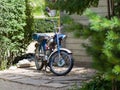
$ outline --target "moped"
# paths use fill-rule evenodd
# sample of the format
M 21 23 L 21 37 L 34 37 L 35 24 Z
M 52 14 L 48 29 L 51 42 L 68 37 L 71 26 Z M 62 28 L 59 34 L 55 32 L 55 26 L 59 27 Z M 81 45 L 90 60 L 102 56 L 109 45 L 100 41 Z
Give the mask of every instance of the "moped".
M 45 65 L 45 69 L 47 67 L 49 67 L 51 72 L 58 76 L 62 76 L 67 74 L 72 70 L 74 63 L 74 62 L 73 58 L 72 53 L 69 49 L 65 48 L 62 47 L 62 39 L 63 41 L 66 37 L 66 35 L 61 33 L 61 28 L 57 28 L 57 30 L 54 23 L 56 21 L 50 20 L 46 20 L 53 23 L 54 25 L 54 33 L 34 33 L 33 35 L 33 39 L 37 41 L 35 53 L 35 63 L 37 70 L 41 70 Z

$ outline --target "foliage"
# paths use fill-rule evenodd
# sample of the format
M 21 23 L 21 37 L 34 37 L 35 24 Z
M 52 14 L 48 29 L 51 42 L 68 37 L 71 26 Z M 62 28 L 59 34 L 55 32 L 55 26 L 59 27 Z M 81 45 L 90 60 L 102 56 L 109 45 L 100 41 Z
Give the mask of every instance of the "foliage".
M 50 8 L 51 9 L 55 9 L 55 8 L 54 4 L 55 0 L 45 0 L 45 2 L 46 6 Z
M 107 81 L 102 73 L 97 74 L 95 77 L 92 77 L 94 78 L 89 81 L 85 83 L 84 84 L 81 89 L 78 90 L 113 90 L 112 87 L 113 89 L 112 85 L 112 81 L 108 80 Z M 118 90 L 120 87 L 120 81 L 118 81 L 115 83 L 117 87 L 116 88 L 115 90 Z
M 88 26 L 84 26 L 78 23 L 75 23 L 73 20 L 67 27 L 68 29 L 74 32 L 75 32 L 76 36 L 81 37 L 82 37 L 85 39 L 89 39 L 90 44 L 86 43 L 88 44 L 84 43 L 83 45 L 86 49 L 89 55 L 91 55 L 93 60 L 93 67 L 97 70 L 102 73 L 101 76 L 103 77 L 97 78 L 100 76 L 97 76 L 91 81 L 84 85 L 82 89 L 77 88 L 77 86 L 72 90 L 112 90 L 118 90 L 120 87 L 119 88 L 120 78 L 120 55 L 119 57 L 120 51 L 120 22 L 119 18 L 115 17 L 111 18 L 111 20 L 108 19 L 104 17 L 102 17 L 95 13 L 90 11 L 91 10 L 87 10 L 85 13 L 89 19 L 90 23 L 90 25 Z M 67 21 L 71 20 L 69 19 L 70 20 L 65 20 Z M 100 79 L 101 78 L 103 79 Z
M 22 51 L 21 47 L 22 48 L 23 47 L 22 42 L 24 38 L 24 28 L 23 28 L 25 25 L 26 24 L 25 21 L 26 15 L 25 17 L 25 12 L 24 12 L 26 8 L 25 5 L 25 1 L 23 0 L 1 0 L 0 3 L 0 13 L 1 11 L 0 16 L 0 39 L 1 37 L 0 42 L 1 45 L 0 50 L 1 51 L 0 55 L 2 55 L 2 57 L 0 59 L 1 61 L 5 59 L 6 61 L 6 59 L 8 60 L 12 59 L 10 58 L 12 54 L 13 57 L 13 53 L 17 53 L 18 51 Z M 9 59 L 8 58 L 9 56 Z
M 110 20 L 107 19 L 99 16 L 94 13 L 87 11 L 86 15 L 90 18 L 90 23 L 91 21 L 90 28 L 88 31 L 90 34 L 89 34 L 91 45 L 87 45 L 88 48 L 87 48 L 89 52 L 93 57 L 95 62 L 97 63 L 95 64 L 93 65 L 96 65 L 97 64 L 98 70 L 104 72 L 108 74 L 116 74 L 114 73 L 113 72 L 113 71 L 117 64 L 118 66 L 119 64 L 119 57 L 120 59 L 119 54 L 120 50 L 119 47 L 120 41 L 119 43 L 120 36 L 120 32 L 119 30 L 120 26 L 120 22 L 118 18 L 116 17 L 114 17 Z M 114 77 L 110 79 L 116 78 Z M 105 62 L 102 62 L 103 61 Z
M 94 78 L 88 82 L 84 84 L 80 90 L 111 90 L 112 86 L 111 88 L 112 84 L 112 82 L 104 79 L 104 78 L 101 74 L 96 76 Z
M 87 25 L 83 25 L 79 23 L 74 21 L 74 19 L 72 19 L 69 15 L 65 14 L 61 16 L 61 23 L 63 23 L 64 28 L 63 29 L 67 32 L 72 32 L 74 35 L 74 37 L 79 38 L 81 37 L 79 36 L 81 36 L 83 31 L 87 31 L 85 30 L 89 28 L 88 27 Z
M 73 86 L 72 84 L 72 88 L 71 86 L 68 90 L 80 90 L 82 88 L 78 86 L 76 82 Z
M 75 13 L 82 14 L 83 12 L 84 10 L 85 12 L 85 9 L 91 6 L 97 6 L 98 5 L 98 1 L 100 0 L 53 0 L 56 1 L 52 4 L 54 4 L 54 8 L 55 8 L 59 10 L 64 11 L 65 9 L 66 12 L 70 14 Z M 49 0 L 49 1 L 50 1 L 51 0 Z
M 2 69 L 3 64 L 6 68 L 12 63 L 13 58 L 19 54 L 19 55 L 23 53 L 26 46 L 29 42 L 28 41 L 30 40 L 30 36 L 33 30 L 32 24 L 33 20 L 32 18 L 31 9 L 29 5 L 29 0 L 1 0 L 0 3 L 0 13 L 1 11 L 0 16 L 0 39 L 1 37 L 0 42 L 1 45 L 0 50 L 0 66 L 2 70 L 3 68 Z M 7 65 L 4 65 L 5 63 Z
M 44 16 L 45 4 L 45 0 L 29 0 L 30 2 L 31 7 L 32 5 L 33 11 L 34 16 Z
M 80 87 L 75 83 L 72 87 L 67 90 L 80 90 L 82 88 Z
M 89 11 L 87 11 L 86 15 L 89 17 L 90 21 L 90 27 L 89 25 L 86 29 L 86 26 L 80 26 L 79 28 L 79 24 L 75 24 L 78 26 L 76 30 L 73 27 L 74 32 L 76 32 L 78 36 L 81 36 L 87 39 L 89 39 L 90 44 L 84 44 L 84 46 L 89 54 L 90 55 L 92 56 L 93 60 L 93 64 L 94 68 L 103 73 L 104 77 L 103 80 L 106 81 L 106 80 L 111 82 L 111 89 L 113 90 L 117 90 L 119 89 L 117 83 L 120 82 L 120 55 L 119 57 L 120 51 L 120 21 L 118 17 L 120 17 L 120 12 L 119 8 L 120 0 L 108 0 L 106 1 L 110 1 L 108 9 L 111 11 L 110 14 L 112 13 L 112 17 L 113 16 L 115 17 L 110 18 L 111 20 L 108 19 L 100 16 L 94 13 L 92 13 Z M 64 11 L 64 10 L 70 14 L 75 13 L 82 14 L 85 9 L 89 7 L 94 5 L 97 6 L 99 0 L 61 0 L 57 0 L 55 3 L 57 9 Z M 94 89 L 94 87 L 93 86 L 91 90 L 100 90 L 98 89 Z M 94 84 L 100 81 L 98 78 L 98 81 L 94 83 L 94 80 L 93 82 Z M 84 90 L 90 90 L 90 88 L 88 88 Z M 101 87 L 104 86 L 103 84 Z M 102 90 L 102 89 L 103 88 L 99 89 Z M 104 90 L 107 88 L 103 89 Z M 109 82 L 108 84 L 110 84 Z M 109 11 L 108 12 L 109 14 Z
M 112 90 L 112 82 L 109 80 L 107 80 L 105 79 L 103 74 L 101 73 L 96 73 L 98 74 L 94 76 L 91 80 L 87 81 L 84 82 L 80 88 L 77 84 L 76 84 L 72 86 L 69 90 Z M 120 87 L 120 81 L 117 81 L 116 84 L 118 89 L 115 90 L 118 90 Z
M 103 73 L 104 77 L 105 80 L 114 81 L 112 85 L 114 86 L 112 87 L 117 87 L 113 85 L 115 85 L 117 81 L 120 81 L 120 55 L 119 57 L 120 53 L 120 22 L 119 18 L 115 17 L 114 17 L 110 20 L 106 18 L 100 16 L 95 13 L 91 12 L 92 11 L 87 10 L 85 14 L 87 15 L 90 20 L 90 28 L 85 30 L 82 30 L 80 31 L 82 36 L 89 39 L 90 43 L 91 44 L 84 44 L 84 46 L 86 49 L 89 55 L 91 55 L 93 59 L 93 67 L 99 71 Z
M 2 70 L 9 68 L 7 66 L 7 62 L 8 64 L 7 60 L 3 60 L 1 63 L 0 68 Z
M 115 3 L 114 7 L 114 11 L 116 16 L 120 17 L 120 0 L 115 0 L 114 3 L 115 1 L 114 5 Z
M 25 9 L 26 21 L 25 19 L 26 25 L 24 27 L 24 33 L 23 31 L 24 35 L 24 40 L 23 45 L 24 43 L 24 48 L 26 48 L 29 43 L 30 43 L 32 39 L 31 38 L 34 31 L 34 20 L 33 13 L 33 9 L 30 4 L 30 0 L 25 0 L 26 10 Z
M 61 19 L 62 23 L 66 24 L 70 24 L 74 21 L 73 20 L 69 15 L 65 14 L 61 16 Z
M 45 20 L 54 20 L 55 22 L 56 27 L 58 24 L 58 18 L 35 18 L 34 23 L 35 30 L 34 31 L 38 33 L 52 32 L 53 32 L 54 28 L 54 24 L 51 22 Z

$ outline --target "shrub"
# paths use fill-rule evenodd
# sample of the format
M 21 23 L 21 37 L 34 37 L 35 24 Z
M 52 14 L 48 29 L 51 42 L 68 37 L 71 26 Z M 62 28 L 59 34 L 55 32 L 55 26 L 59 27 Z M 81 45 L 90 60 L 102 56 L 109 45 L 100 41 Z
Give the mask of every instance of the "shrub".
M 83 45 L 86 49 L 87 53 L 91 56 L 92 56 L 93 64 L 92 64 L 94 68 L 95 69 L 99 72 L 102 73 L 101 76 L 97 76 L 92 80 L 83 86 L 83 88 L 79 90 L 119 90 L 120 76 L 120 19 L 116 17 L 112 17 L 111 20 L 108 19 L 104 17 L 102 17 L 88 10 L 85 13 L 85 15 L 87 15 L 90 21 L 90 25 L 88 26 L 82 26 L 78 24 L 75 25 L 79 26 L 78 29 L 74 30 L 74 32 L 77 32 L 77 35 L 84 38 L 89 40 L 89 44 L 84 43 Z M 75 90 L 77 90 L 76 88 Z
M 102 75 L 98 75 L 96 76 L 91 80 L 83 85 L 81 89 L 79 90 L 111 90 L 112 87 L 110 86 L 112 86 L 110 81 L 104 79 Z
M 90 44 L 84 44 L 85 47 L 89 55 L 90 54 L 92 56 L 93 62 L 93 67 L 97 70 L 102 73 L 104 77 L 103 80 L 112 82 L 111 88 L 113 89 L 111 90 L 117 90 L 116 88 L 118 87 L 116 83 L 120 81 L 120 22 L 119 18 L 115 17 L 111 18 L 111 20 L 108 19 L 100 16 L 95 13 L 92 12 L 88 10 L 86 13 L 90 20 L 90 28 L 85 30 L 80 31 L 82 36 L 88 38 L 90 42 Z M 102 90 L 110 90 L 106 88 Z M 95 83 L 99 82 L 99 78 L 98 81 Z M 93 89 L 96 90 L 100 90 L 98 89 Z M 102 85 L 104 86 L 103 83 Z M 100 82 L 102 82 L 101 80 Z
M 31 10 L 29 6 L 29 1 L 27 0 L 0 0 L 0 13 L 1 11 L 0 16 L 0 45 L 1 43 L 0 52 L 0 63 L 2 67 L 2 62 L 6 62 L 7 61 L 6 65 L 4 66 L 8 67 L 12 62 L 13 58 L 19 54 L 23 53 L 25 49 L 26 45 L 26 44 L 30 43 L 28 41 L 30 40 L 30 36 L 32 33 L 32 21 L 33 23 L 32 19 Z M 26 16 L 27 14 L 27 18 Z
M 46 21 L 46 19 L 49 20 L 54 20 L 55 22 L 56 28 L 58 24 L 58 18 L 35 18 L 34 21 L 34 25 L 35 29 L 34 32 L 42 33 L 49 32 L 53 32 L 54 28 L 54 24 L 52 22 Z

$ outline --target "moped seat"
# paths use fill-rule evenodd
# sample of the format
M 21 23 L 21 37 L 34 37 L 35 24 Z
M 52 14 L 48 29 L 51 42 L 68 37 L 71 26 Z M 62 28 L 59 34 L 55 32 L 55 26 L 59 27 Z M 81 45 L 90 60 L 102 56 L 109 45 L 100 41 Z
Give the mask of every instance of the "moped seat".
M 48 39 L 50 37 L 54 36 L 54 33 L 34 33 L 33 35 L 33 39 L 37 41 L 43 40 L 44 39 Z

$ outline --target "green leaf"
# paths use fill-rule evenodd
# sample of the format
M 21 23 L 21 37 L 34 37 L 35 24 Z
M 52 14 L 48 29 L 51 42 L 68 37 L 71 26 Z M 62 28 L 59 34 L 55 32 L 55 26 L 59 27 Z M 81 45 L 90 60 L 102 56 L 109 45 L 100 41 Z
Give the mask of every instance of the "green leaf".
M 117 75 L 120 74 L 120 65 L 115 65 L 112 71 L 114 73 Z

